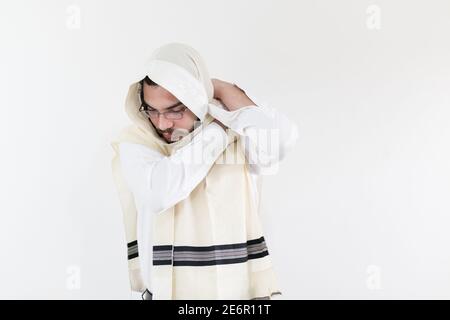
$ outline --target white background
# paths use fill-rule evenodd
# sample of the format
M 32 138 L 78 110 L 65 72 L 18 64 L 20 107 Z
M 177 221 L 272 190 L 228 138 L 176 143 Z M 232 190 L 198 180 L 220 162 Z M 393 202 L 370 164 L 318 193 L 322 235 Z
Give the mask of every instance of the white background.
M 35 1 L 5 0 L 0 3 L 0 131 L 1 162 L 0 241 L 1 245 L 0 298 L 85 299 L 125 299 L 129 297 L 125 239 L 119 202 L 111 174 L 112 150 L 109 143 L 123 126 L 129 123 L 123 105 L 127 89 L 152 51 L 160 45 L 174 41 L 188 43 L 203 55 L 213 77 L 246 84 L 298 124 L 301 133 L 296 148 L 281 164 L 277 175 L 267 177 L 263 189 L 263 217 L 270 249 L 285 299 L 335 299 L 450 298 L 449 204 L 450 180 L 450 4 L 448 0 L 413 1 L 409 0 L 285 1 L 250 0 L 192 1 Z

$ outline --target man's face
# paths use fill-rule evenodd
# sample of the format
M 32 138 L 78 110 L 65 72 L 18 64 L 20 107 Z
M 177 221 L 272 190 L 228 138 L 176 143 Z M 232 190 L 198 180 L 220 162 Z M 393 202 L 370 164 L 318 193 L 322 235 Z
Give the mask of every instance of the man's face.
M 163 115 L 150 117 L 149 120 L 154 126 L 159 134 L 166 142 L 171 143 L 177 141 L 194 129 L 195 122 L 198 118 L 187 108 L 186 108 L 181 119 L 168 119 Z M 174 111 L 182 109 L 184 106 L 175 96 L 161 86 L 151 86 L 144 82 L 143 87 L 143 96 L 145 103 L 149 106 L 149 110 L 156 110 L 160 112 Z

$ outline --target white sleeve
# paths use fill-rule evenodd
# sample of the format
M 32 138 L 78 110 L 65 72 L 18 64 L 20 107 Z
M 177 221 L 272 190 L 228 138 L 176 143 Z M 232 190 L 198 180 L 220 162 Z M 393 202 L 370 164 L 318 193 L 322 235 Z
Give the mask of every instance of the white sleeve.
M 240 141 L 243 147 L 249 166 L 249 170 L 255 174 L 270 174 L 275 166 L 279 163 L 294 146 L 299 136 L 297 125 L 286 116 L 277 110 L 261 102 L 252 94 L 242 89 L 246 94 L 255 104 L 247 106 L 231 112 L 212 107 L 211 108 L 216 118 L 241 136 Z
M 127 185 L 136 196 L 148 198 L 151 211 L 156 214 L 163 212 L 177 203 L 185 199 L 207 174 L 209 170 L 228 145 L 228 134 L 216 123 L 212 122 L 207 126 L 187 144 L 168 157 L 158 152 L 139 144 L 129 143 L 123 143 L 119 144 L 122 170 Z

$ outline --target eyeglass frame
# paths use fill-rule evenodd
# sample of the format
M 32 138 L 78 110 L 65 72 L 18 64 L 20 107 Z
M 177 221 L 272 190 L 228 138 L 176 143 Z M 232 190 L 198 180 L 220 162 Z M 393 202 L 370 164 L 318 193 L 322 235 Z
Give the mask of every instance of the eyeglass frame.
M 170 120 L 178 120 L 182 119 L 187 108 L 185 105 L 181 110 L 175 111 L 170 111 L 160 112 L 157 110 L 148 105 L 145 101 L 143 95 L 143 88 L 142 83 L 140 83 L 139 94 L 140 101 L 141 105 L 138 111 L 144 113 L 146 117 L 151 118 L 155 118 L 155 117 L 159 118 L 160 115 L 163 115 L 165 119 Z M 178 114 L 181 116 L 178 118 L 168 118 L 167 115 L 169 114 Z M 152 112 L 156 113 L 155 116 L 150 116 L 152 115 L 145 113 L 148 112 Z M 180 101 L 179 103 L 174 106 L 171 107 L 173 108 L 178 106 L 183 103 Z M 152 108 L 154 110 L 148 110 L 148 108 Z

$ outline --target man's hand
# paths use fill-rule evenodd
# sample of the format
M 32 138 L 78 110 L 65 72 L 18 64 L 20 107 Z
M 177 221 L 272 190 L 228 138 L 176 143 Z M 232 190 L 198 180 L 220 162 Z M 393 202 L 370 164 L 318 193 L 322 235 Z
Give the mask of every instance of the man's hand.
M 211 79 L 214 87 L 214 97 L 222 102 L 229 111 L 234 111 L 246 106 L 250 106 L 251 105 L 256 106 L 254 102 L 245 94 L 246 93 L 234 84 L 217 79 Z

